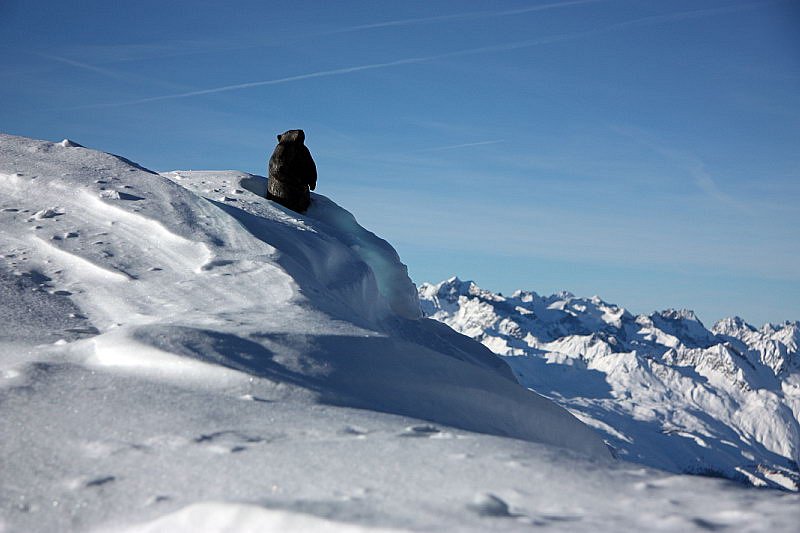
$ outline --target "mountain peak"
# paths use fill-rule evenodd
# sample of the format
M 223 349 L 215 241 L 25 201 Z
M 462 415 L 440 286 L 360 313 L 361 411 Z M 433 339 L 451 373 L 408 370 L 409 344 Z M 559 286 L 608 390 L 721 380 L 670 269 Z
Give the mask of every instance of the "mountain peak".
M 512 296 L 514 305 L 486 290 L 464 291 L 446 303 L 419 292 L 426 314 L 481 342 L 508 361 L 522 384 L 558 401 L 598 427 L 621 456 L 672 471 L 691 472 L 703 469 L 752 483 L 796 489 L 800 486 L 800 424 L 782 387 L 783 380 L 799 379 L 798 322 L 756 330 L 737 316 L 718 321 L 709 332 L 691 309 L 668 309 L 634 317 L 623 308 L 602 301 L 599 297 L 581 298 L 564 291 L 539 299 L 533 292 L 517 290 Z M 735 439 L 738 452 L 732 455 L 728 448 Z M 722 436 L 740 435 L 734 439 Z
M 738 336 L 745 331 L 755 331 L 756 329 L 738 316 L 731 317 L 727 317 L 719 320 L 712 326 L 712 330 L 715 334 L 724 335 Z

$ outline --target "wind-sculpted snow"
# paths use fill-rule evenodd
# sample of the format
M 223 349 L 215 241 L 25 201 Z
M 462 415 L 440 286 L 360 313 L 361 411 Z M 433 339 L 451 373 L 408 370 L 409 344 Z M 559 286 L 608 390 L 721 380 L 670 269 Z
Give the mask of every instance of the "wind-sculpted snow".
M 510 367 L 488 349 L 436 321 L 421 318 L 416 291 L 394 249 L 332 201 L 316 194 L 307 215 L 299 215 L 263 198 L 264 178 L 235 171 L 154 173 L 123 158 L 86 149 L 73 142 L 51 143 L 3 135 L 0 143 L 0 531 L 213 531 L 372 530 L 527 531 L 533 526 L 572 531 L 743 529 L 777 531 L 796 527 L 800 500 L 794 495 L 748 490 L 724 481 L 673 475 L 612 459 L 599 434 L 550 401 L 519 386 Z M 777 369 L 789 340 L 777 332 L 769 359 Z
M 508 366 L 478 345 L 465 346 L 454 333 L 430 320 L 421 321 L 416 291 L 395 251 L 386 242 L 360 227 L 349 213 L 318 194 L 307 216 L 298 215 L 254 193 L 263 188 L 263 178 L 232 172 L 205 173 L 175 172 L 168 179 L 116 157 L 66 143 L 52 144 L 4 136 L 2 156 L 11 168 L 0 182 L 6 203 L 2 249 L 15 275 L 38 273 L 49 279 L 40 289 L 75 302 L 88 326 L 101 334 L 66 349 L 74 362 L 158 377 L 208 381 L 218 367 L 220 378 L 232 369 L 249 378 L 257 377 L 315 392 L 321 401 L 407 415 L 479 431 L 556 444 L 600 457 L 609 453 L 595 433 L 553 403 L 516 386 Z M 41 206 L 47 216 L 35 216 Z
M 800 355 L 798 349 L 800 322 L 790 322 L 756 329 L 738 318 L 722 319 L 709 332 L 690 310 L 669 310 L 636 317 L 624 309 L 595 297 L 586 300 L 565 292 L 545 297 L 521 290 L 508 297 L 480 289 L 473 283 L 453 278 L 437 285 L 423 284 L 419 292 L 424 313 L 477 340 L 505 358 L 522 384 L 552 399 L 601 432 L 621 458 L 672 471 L 727 477 L 761 486 L 781 487 L 796 491 L 800 486 Z
M 4 298 L 0 334 L 0 529 L 27 531 L 81 530 L 108 523 L 112 528 L 160 516 L 198 502 L 262 503 L 268 508 L 372 526 L 431 528 L 482 529 L 497 518 L 495 498 L 513 505 L 505 516 L 557 523 L 571 512 L 552 501 L 550 512 L 514 495 L 524 493 L 533 473 L 561 456 L 555 470 L 594 472 L 608 481 L 635 492 L 626 467 L 611 466 L 611 454 L 597 432 L 554 403 L 518 385 L 509 366 L 489 350 L 436 321 L 421 318 L 416 290 L 392 246 L 358 225 L 353 215 L 319 194 L 306 215 L 297 214 L 261 197 L 265 178 L 232 171 L 154 173 L 123 158 L 83 148 L 72 142 L 51 143 L 4 135 L 0 137 L 0 294 Z M 583 474 L 569 477 L 562 490 L 572 491 Z M 486 471 L 503 470 L 499 480 L 487 483 Z M 613 524 L 610 514 L 598 523 Z

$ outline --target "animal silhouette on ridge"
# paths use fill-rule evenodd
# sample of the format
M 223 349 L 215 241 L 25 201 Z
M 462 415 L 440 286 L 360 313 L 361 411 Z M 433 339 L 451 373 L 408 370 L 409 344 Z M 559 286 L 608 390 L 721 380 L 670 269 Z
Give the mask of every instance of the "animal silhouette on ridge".
M 308 208 L 311 202 L 309 190 L 315 190 L 317 179 L 316 166 L 308 148 L 304 145 L 305 135 L 303 130 L 295 129 L 277 135 L 278 143 L 269 159 L 268 170 L 268 184 L 266 197 L 288 208 L 303 214 Z

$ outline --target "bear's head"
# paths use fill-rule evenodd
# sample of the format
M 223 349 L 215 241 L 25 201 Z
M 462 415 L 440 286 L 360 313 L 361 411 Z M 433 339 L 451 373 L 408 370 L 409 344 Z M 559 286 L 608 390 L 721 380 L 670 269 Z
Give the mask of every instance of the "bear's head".
M 279 143 L 289 143 L 296 142 L 301 144 L 304 142 L 305 136 L 303 130 L 299 129 L 294 130 L 289 130 L 282 134 L 278 134 L 277 137 Z

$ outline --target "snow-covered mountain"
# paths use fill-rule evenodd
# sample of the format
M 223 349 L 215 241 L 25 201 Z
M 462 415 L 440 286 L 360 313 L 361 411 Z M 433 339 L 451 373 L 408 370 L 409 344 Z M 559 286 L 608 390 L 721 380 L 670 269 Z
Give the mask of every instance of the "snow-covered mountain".
M 789 530 L 796 525 L 800 497 L 775 491 L 752 491 L 721 480 L 676 475 L 613 459 L 601 436 L 557 404 L 518 385 L 509 366 L 484 346 L 421 314 L 416 290 L 392 246 L 359 225 L 351 214 L 324 196 L 314 195 L 310 211 L 301 216 L 263 198 L 265 178 L 234 171 L 154 173 L 123 158 L 87 149 L 68 141 L 53 143 L 4 135 L 0 137 L 0 493 L 0 531 L 202 531 L 527 530 L 533 525 L 576 531 L 660 528 L 679 531 L 734 526 L 752 530 Z
M 708 330 L 690 310 L 669 310 L 636 316 L 597 297 L 580 298 L 566 292 L 545 296 L 521 290 L 508 297 L 481 289 L 472 282 L 452 278 L 436 285 L 424 284 L 418 288 L 424 314 L 445 323 L 505 357 L 521 383 L 555 401 L 601 432 L 620 458 L 672 471 L 721 476 L 763 486 L 777 486 L 792 490 L 800 489 L 800 353 L 800 322 L 788 322 L 756 329 L 737 317 L 721 320 Z

